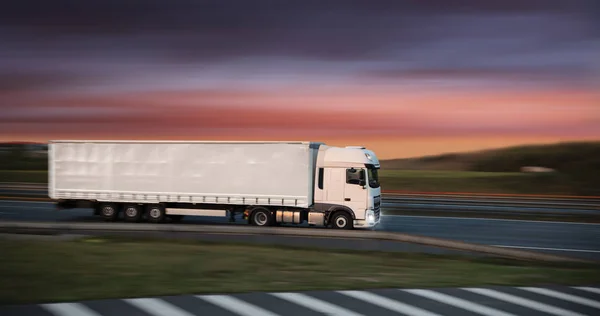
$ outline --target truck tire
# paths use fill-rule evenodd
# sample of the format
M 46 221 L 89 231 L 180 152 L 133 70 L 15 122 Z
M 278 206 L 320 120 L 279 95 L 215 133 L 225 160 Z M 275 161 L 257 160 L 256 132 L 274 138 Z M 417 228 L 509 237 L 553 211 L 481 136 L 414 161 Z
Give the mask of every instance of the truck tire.
M 264 208 L 255 208 L 251 215 L 251 224 L 255 225 L 256 226 L 261 226 L 263 227 L 272 225 L 273 219 L 271 212 L 268 209 Z
M 117 219 L 118 215 L 118 208 L 117 204 L 113 203 L 103 203 L 99 205 L 99 214 L 103 217 L 105 221 L 114 221 Z
M 140 222 L 142 217 L 142 209 L 139 205 L 133 204 L 126 204 L 123 209 L 123 210 L 125 221 L 130 222 Z
M 161 223 L 165 221 L 166 216 L 165 214 L 165 210 L 163 206 L 158 204 L 154 204 L 156 205 L 149 205 L 147 208 L 147 213 L 146 211 L 147 217 L 149 222 L 156 223 Z
M 331 215 L 330 226 L 336 229 L 352 229 L 353 227 L 353 222 L 352 218 L 347 212 L 343 211 L 338 211 L 334 213 Z

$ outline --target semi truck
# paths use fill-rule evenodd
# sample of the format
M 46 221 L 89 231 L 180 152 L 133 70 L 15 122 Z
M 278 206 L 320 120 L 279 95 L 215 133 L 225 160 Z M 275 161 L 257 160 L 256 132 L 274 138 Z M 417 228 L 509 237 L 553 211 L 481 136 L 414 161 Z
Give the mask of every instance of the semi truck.
M 380 163 L 374 152 L 361 146 L 336 147 L 320 142 L 183 141 L 115 141 L 58 140 L 49 142 L 48 196 L 56 202 L 57 209 L 88 208 L 107 221 L 117 221 L 122 217 L 124 221 L 157 223 L 179 221 L 185 216 L 223 216 L 234 222 L 236 215 L 241 215 L 245 222 L 254 226 L 299 225 L 319 226 L 338 229 L 373 228 L 380 222 L 381 189 L 378 174 Z

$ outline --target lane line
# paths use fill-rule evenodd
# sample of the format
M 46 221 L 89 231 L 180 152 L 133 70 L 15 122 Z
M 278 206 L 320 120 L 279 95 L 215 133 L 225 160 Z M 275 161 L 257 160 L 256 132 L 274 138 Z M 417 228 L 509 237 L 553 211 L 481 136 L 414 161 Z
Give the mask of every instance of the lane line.
M 158 316 L 194 316 L 194 315 L 180 308 L 161 299 L 149 298 L 138 298 L 134 299 L 124 299 L 124 301 L 151 315 Z
M 399 217 L 422 218 L 449 219 L 464 220 L 494 221 L 520 222 L 531 223 L 557 224 L 585 225 L 592 225 L 599 226 L 600 223 L 594 223 L 572 222 L 549 221 L 529 220 L 507 219 L 489 218 L 467 217 L 443 216 L 431 216 L 409 215 L 390 215 L 382 214 L 381 216 L 382 218 L 389 217 Z
M 56 303 L 52 304 L 41 304 L 40 306 L 46 310 L 54 315 L 59 316 L 103 316 L 98 313 L 92 310 L 86 306 L 82 304 L 78 303 Z
M 239 315 L 248 316 L 279 316 L 279 315 L 254 305 L 233 297 L 225 295 L 203 295 L 205 296 L 198 295 L 197 298 L 201 299 L 228 311 L 235 313 Z
M 586 291 L 597 294 L 600 294 L 600 290 L 599 288 L 585 287 L 573 287 L 573 288 Z
M 523 298 L 512 295 L 489 289 L 475 288 L 463 288 L 463 290 L 469 291 L 478 294 L 486 296 L 513 304 L 520 305 L 528 308 L 537 310 L 546 313 L 561 316 L 584 316 L 586 315 L 559 308 L 554 306 Z
M 362 301 L 382 307 L 395 312 L 401 313 L 405 315 L 414 316 L 442 316 L 432 312 L 391 299 L 373 293 L 362 291 L 339 291 L 337 292 Z
M 270 293 L 274 296 L 291 302 L 302 306 L 307 308 L 327 315 L 352 316 L 363 316 L 363 315 L 352 311 L 327 302 L 299 293 Z
M 424 297 L 453 306 L 476 313 L 488 316 L 515 316 L 515 315 L 495 309 L 466 300 L 440 293 L 429 290 L 416 289 L 414 290 L 402 290 L 410 293 Z
M 600 309 L 600 302 L 595 301 L 585 298 L 569 294 L 559 292 L 552 290 L 542 288 L 524 287 L 519 288 L 525 290 L 539 294 L 548 296 L 564 300 L 573 302 L 579 304 L 589 306 L 595 308 Z
M 495 247 L 510 248 L 524 249 L 541 250 L 548 250 L 552 251 L 571 252 L 575 252 L 594 253 L 600 253 L 600 250 L 587 250 L 577 249 L 557 248 L 536 247 L 524 246 L 519 246 L 499 245 L 491 245 Z

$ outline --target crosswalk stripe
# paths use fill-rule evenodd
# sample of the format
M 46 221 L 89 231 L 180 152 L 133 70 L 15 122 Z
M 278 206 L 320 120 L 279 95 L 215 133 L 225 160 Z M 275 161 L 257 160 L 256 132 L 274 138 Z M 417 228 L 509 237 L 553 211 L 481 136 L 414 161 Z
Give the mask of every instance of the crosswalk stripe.
M 532 292 L 548 296 L 584 305 L 600 309 L 600 303 L 586 298 L 580 297 L 573 295 L 559 292 L 547 289 L 540 288 L 526 287 L 520 287 L 520 289 L 526 290 Z
M 39 305 L 54 315 L 59 316 L 101 316 L 100 314 L 83 305 L 79 303 L 56 303 L 52 304 L 43 304 Z
M 359 316 L 363 316 L 363 315 L 327 302 L 318 299 L 299 293 L 270 293 L 274 296 L 291 302 L 305 307 L 312 310 L 329 315 Z
M 442 316 L 423 309 L 416 307 L 391 299 L 373 293 L 362 291 L 339 291 L 337 292 L 366 302 L 372 304 L 380 306 L 387 309 L 407 315 L 412 316 Z
M 586 291 L 597 294 L 600 294 L 600 290 L 599 288 L 585 287 L 573 287 L 573 288 Z
M 441 293 L 435 292 L 430 290 L 410 289 L 404 290 L 404 291 L 424 297 L 444 303 L 450 305 L 463 309 L 471 311 L 480 314 L 488 316 L 515 316 L 515 315 L 508 313 L 495 309 L 482 305 Z
M 585 315 L 560 308 L 550 305 L 541 303 L 531 300 L 489 289 L 473 288 L 464 288 L 464 290 L 483 295 L 508 302 L 514 304 L 523 306 L 528 308 L 537 310 L 545 313 L 557 315 L 562 316 L 585 316 Z
M 277 316 L 279 315 L 264 309 L 238 299 L 231 296 L 223 295 L 204 295 L 202 296 L 198 295 L 197 298 L 204 300 L 219 307 L 230 311 L 239 315 L 248 316 Z
M 124 299 L 124 301 L 140 309 L 149 314 L 156 316 L 194 316 L 194 315 L 176 306 L 165 301 L 160 299 L 150 298 L 138 298 L 134 299 Z

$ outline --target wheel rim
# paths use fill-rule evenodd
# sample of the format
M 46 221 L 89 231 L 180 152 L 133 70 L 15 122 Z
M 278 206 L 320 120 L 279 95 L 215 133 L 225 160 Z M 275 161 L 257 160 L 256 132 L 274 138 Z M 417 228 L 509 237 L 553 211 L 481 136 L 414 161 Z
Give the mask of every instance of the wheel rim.
M 109 206 L 105 206 L 103 209 L 103 214 L 106 216 L 112 216 L 114 214 L 114 210 L 113 208 Z
M 136 208 L 132 207 L 131 207 L 126 210 L 126 215 L 129 217 L 135 217 L 137 214 L 138 213 Z
M 267 220 L 267 216 L 264 212 L 260 212 L 255 216 L 255 220 L 258 225 L 264 225 L 266 224 L 268 219 Z
M 340 216 L 336 218 L 335 222 L 337 227 L 345 227 L 347 223 L 347 221 L 345 217 L 344 216 Z
M 158 218 L 160 215 L 160 210 L 156 208 L 154 208 L 150 210 L 150 216 L 154 218 Z

